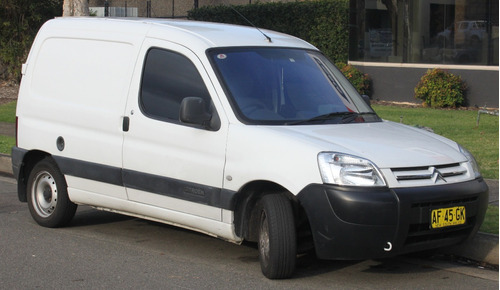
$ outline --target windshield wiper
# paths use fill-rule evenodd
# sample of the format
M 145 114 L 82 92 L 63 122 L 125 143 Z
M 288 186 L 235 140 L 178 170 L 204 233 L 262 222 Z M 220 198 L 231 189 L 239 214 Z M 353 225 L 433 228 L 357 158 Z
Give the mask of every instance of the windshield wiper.
M 355 119 L 358 115 L 358 113 L 345 111 L 343 112 L 334 112 L 317 116 L 309 119 L 290 122 L 286 123 L 286 125 L 298 125 L 302 124 L 313 123 L 319 121 L 324 121 L 334 119 L 340 117 L 342 117 L 342 119 L 349 117 L 350 119 L 353 115 Z
M 322 121 L 326 121 L 341 117 L 338 123 L 348 123 L 352 122 L 362 115 L 374 115 L 377 113 L 371 112 L 367 112 L 359 113 L 353 112 L 346 111 L 342 112 L 334 112 L 317 116 L 309 119 L 290 122 L 289 122 L 284 125 L 296 125 L 312 123 Z

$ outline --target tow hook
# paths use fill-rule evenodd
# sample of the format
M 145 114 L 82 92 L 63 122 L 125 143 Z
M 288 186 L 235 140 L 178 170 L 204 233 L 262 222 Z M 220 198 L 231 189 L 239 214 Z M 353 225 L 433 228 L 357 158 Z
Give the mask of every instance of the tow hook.
M 387 247 L 384 248 L 384 251 L 388 252 L 392 250 L 392 243 L 391 242 L 387 242 Z

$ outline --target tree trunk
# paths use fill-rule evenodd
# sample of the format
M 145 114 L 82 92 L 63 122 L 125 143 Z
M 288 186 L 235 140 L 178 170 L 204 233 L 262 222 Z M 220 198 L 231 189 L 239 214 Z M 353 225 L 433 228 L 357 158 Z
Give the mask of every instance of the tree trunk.
M 63 7 L 63 17 L 72 16 L 89 16 L 89 12 L 88 1 L 86 0 L 64 0 Z

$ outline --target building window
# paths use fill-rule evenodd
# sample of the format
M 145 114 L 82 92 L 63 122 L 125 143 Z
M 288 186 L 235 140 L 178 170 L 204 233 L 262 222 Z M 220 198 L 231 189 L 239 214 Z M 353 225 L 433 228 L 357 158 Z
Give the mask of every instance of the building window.
M 349 60 L 354 61 L 377 62 L 412 63 L 449 64 L 474 65 L 498 65 L 498 31 L 499 27 L 498 14 L 499 0 L 351 0 L 350 33 L 350 43 Z

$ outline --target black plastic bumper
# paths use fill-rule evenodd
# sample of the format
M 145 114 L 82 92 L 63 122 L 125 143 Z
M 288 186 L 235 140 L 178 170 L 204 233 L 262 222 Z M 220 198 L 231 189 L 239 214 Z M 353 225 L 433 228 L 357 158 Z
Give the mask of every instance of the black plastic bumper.
M 400 254 L 448 246 L 460 243 L 476 233 L 484 218 L 488 201 L 488 188 L 482 178 L 468 182 L 425 187 L 403 188 L 375 188 L 343 187 L 331 185 L 315 184 L 310 185 L 300 192 L 298 197 L 308 216 L 313 236 L 317 257 L 324 259 L 363 259 L 387 257 Z M 453 207 L 466 206 L 466 223 L 462 225 L 446 227 L 438 229 L 430 229 L 430 216 L 433 209 Z

